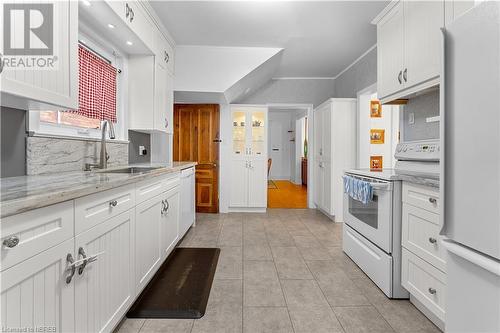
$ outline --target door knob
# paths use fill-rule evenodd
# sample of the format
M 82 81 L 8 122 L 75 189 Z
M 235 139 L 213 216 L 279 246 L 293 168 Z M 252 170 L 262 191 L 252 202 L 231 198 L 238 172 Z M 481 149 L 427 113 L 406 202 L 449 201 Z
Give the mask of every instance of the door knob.
M 11 236 L 9 237 L 3 241 L 3 244 L 5 248 L 9 249 L 13 248 L 18 245 L 19 241 L 19 237 L 17 236 Z
M 436 289 L 435 289 L 431 287 L 429 287 L 428 290 L 429 293 L 433 295 L 437 293 Z
M 435 204 L 437 203 L 437 199 L 435 198 L 430 198 L 428 199 L 430 203 Z

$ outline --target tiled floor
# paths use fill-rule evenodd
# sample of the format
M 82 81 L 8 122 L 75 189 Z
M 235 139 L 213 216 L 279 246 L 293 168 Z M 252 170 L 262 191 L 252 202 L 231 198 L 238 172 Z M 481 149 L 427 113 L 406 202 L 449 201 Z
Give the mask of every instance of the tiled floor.
M 215 215 L 203 214 L 197 216 L 197 226 L 187 234 L 181 245 L 191 247 L 221 247 L 221 253 L 205 316 L 198 320 L 162 320 L 158 319 L 144 320 L 125 320 L 119 329 L 119 333 L 158 332 L 170 333 L 199 332 L 257 333 L 262 332 L 276 333 L 283 332 L 307 333 L 334 332 L 355 332 L 386 333 L 390 332 L 419 333 L 440 332 L 437 328 L 429 321 L 408 301 L 389 300 L 341 250 L 342 225 L 333 223 L 314 210 L 297 210 L 271 209 L 265 214 L 227 214 Z

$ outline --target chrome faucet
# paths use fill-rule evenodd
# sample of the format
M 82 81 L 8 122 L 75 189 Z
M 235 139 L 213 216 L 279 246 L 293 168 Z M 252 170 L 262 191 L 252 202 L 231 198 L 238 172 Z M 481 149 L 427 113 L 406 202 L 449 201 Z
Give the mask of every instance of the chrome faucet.
M 107 162 L 109 158 L 109 154 L 107 153 L 106 144 L 106 131 L 109 125 L 109 139 L 115 139 L 115 135 L 113 123 L 107 120 L 101 122 L 102 137 L 101 135 L 101 144 L 100 159 L 98 164 L 88 163 L 85 164 L 85 171 L 90 171 L 95 168 L 103 169 L 107 169 Z

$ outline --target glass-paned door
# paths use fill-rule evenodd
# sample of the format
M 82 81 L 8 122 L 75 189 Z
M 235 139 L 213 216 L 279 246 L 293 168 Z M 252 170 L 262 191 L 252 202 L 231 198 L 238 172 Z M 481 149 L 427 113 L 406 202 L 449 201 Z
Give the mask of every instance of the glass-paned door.
M 246 150 L 246 112 L 242 111 L 236 111 L 232 113 L 232 128 L 233 154 L 236 155 L 241 156 L 245 155 Z
M 266 146 L 266 116 L 265 112 L 259 111 L 251 112 L 251 154 L 256 157 L 261 156 L 265 156 Z

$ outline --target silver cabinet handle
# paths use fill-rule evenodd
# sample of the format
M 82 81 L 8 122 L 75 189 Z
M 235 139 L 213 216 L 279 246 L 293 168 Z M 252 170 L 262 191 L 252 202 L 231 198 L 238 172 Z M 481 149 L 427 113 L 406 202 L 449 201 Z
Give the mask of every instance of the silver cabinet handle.
M 3 241 L 3 244 L 5 248 L 9 249 L 13 248 L 19 244 L 19 240 L 20 241 L 18 236 L 11 236 L 7 238 Z
M 435 289 L 431 287 L 429 287 L 428 290 L 429 293 L 433 295 L 437 293 L 436 289 Z
M 398 75 L 398 80 L 401 85 L 402 82 L 402 71 L 400 71 Z
M 71 281 L 75 273 L 76 269 L 76 267 L 74 263 L 75 262 L 71 254 L 69 253 L 68 252 L 66 259 L 67 262 L 70 266 L 66 269 L 70 271 L 70 273 L 66 278 L 66 282 L 68 285 Z
M 435 244 L 437 242 L 436 238 L 430 237 L 428 238 L 430 239 L 428 239 L 430 243 Z
M 165 202 L 163 199 L 161 202 L 161 207 L 162 205 L 161 210 L 161 215 L 163 215 L 165 211 Z
M 430 203 L 435 204 L 437 203 L 437 199 L 435 198 L 430 197 L 429 199 L 428 199 Z
M 125 14 L 127 19 L 129 17 L 130 13 L 130 8 L 127 2 L 126 5 L 126 12 Z
M 168 125 L 169 123 L 167 118 L 165 118 L 165 128 L 168 128 Z
M 116 207 L 118 203 L 117 200 L 113 200 L 109 202 L 109 206 L 112 207 Z
M 84 247 L 80 247 L 78 251 L 78 255 L 80 256 L 81 255 L 83 259 L 84 259 L 82 263 L 79 267 L 78 269 L 78 273 L 79 275 L 83 274 L 85 268 L 88 262 L 86 254 L 83 248 Z
M 166 212 L 167 214 L 170 206 L 170 205 L 168 201 L 168 199 L 164 201 L 166 201 L 165 213 Z
M 403 72 L 403 77 L 405 82 L 407 82 L 407 68 L 405 68 L 405 70 Z
M 134 13 L 132 8 L 130 8 L 130 22 L 132 22 L 134 18 Z

